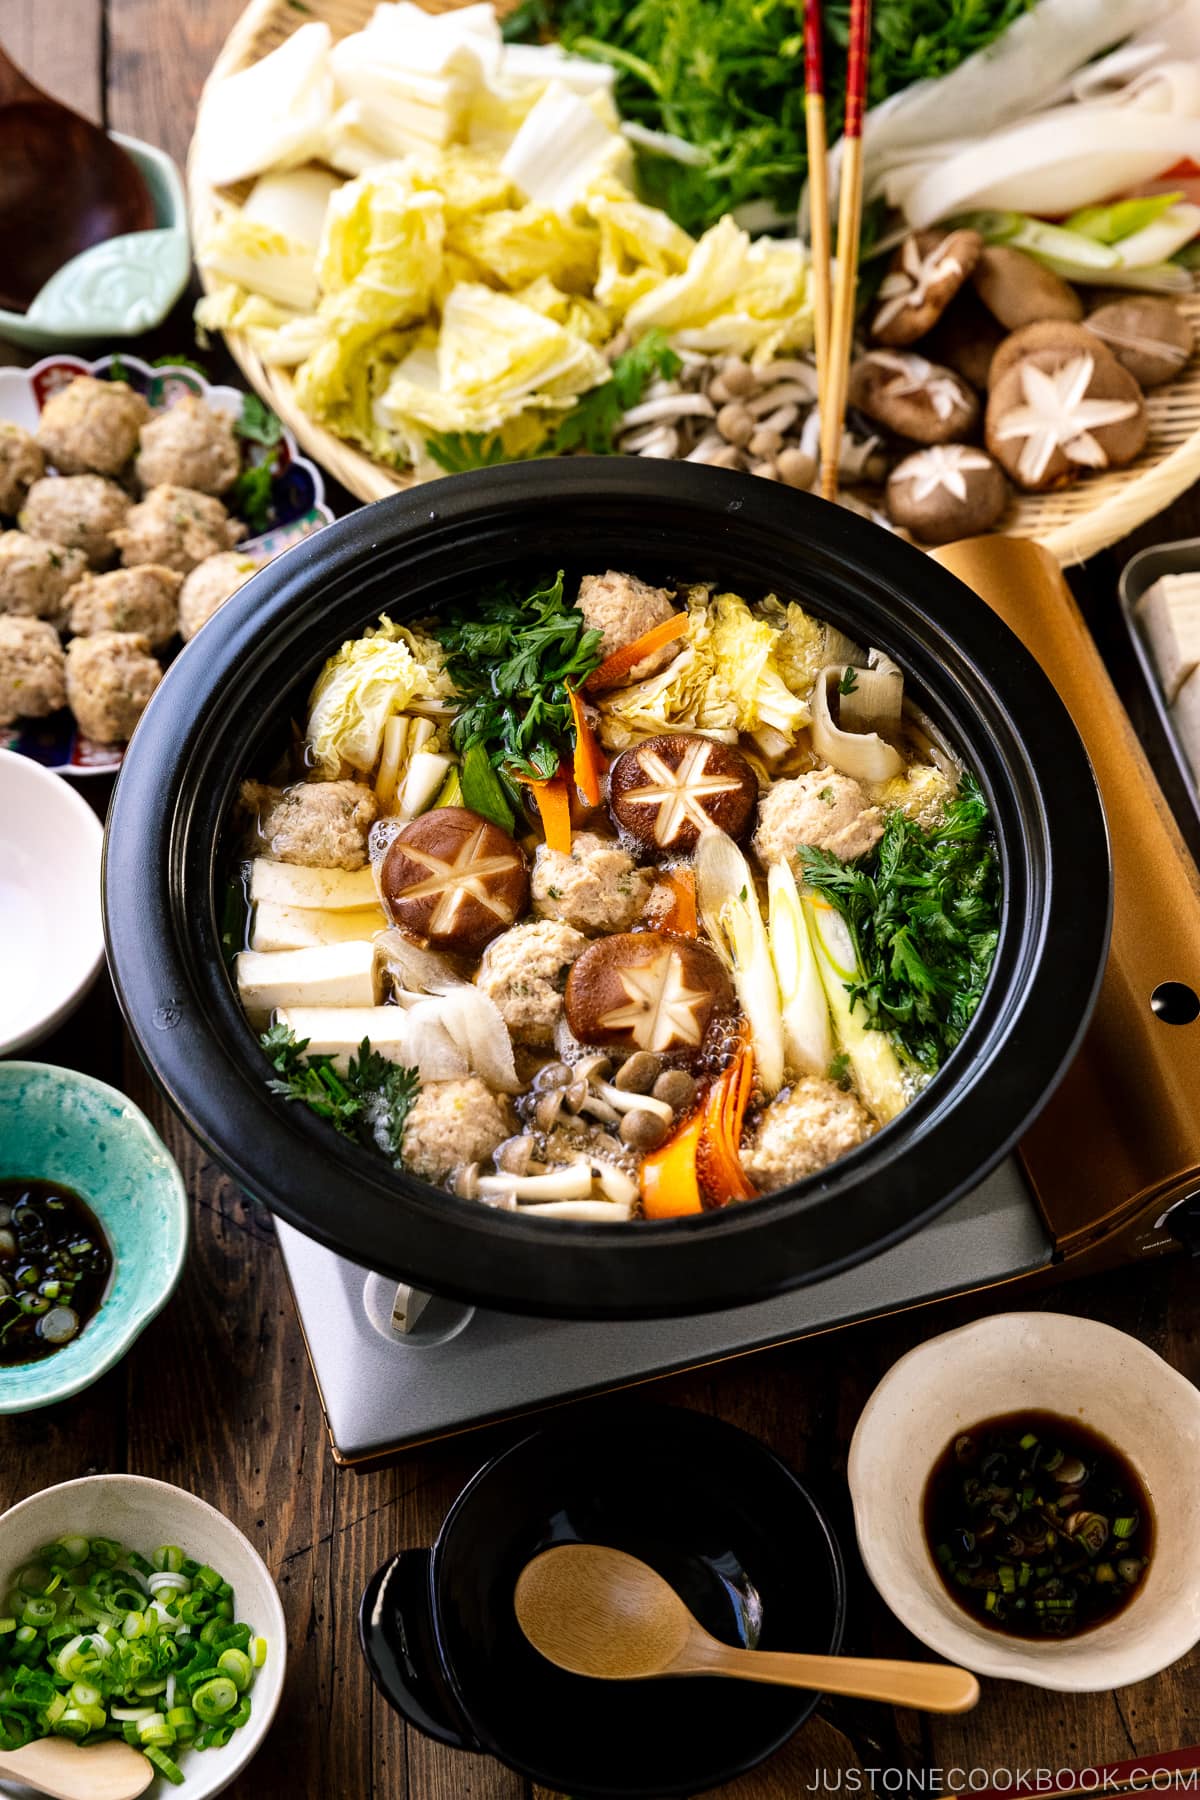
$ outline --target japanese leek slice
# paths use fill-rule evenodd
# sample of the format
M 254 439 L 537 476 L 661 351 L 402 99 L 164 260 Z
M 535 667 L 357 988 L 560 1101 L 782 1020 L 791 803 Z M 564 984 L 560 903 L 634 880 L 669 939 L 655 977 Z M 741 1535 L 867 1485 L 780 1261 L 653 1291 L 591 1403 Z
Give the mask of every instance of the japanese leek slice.
M 751 1030 L 752 1043 L 760 1084 L 768 1098 L 779 1092 L 784 1076 L 784 1030 L 779 990 L 769 942 L 750 867 L 741 851 L 726 833 L 715 829 L 702 834 L 696 849 L 695 862 L 698 907 L 705 932 L 731 972 L 737 997 Z
M 846 1053 L 858 1092 L 867 1108 L 883 1123 L 895 1117 L 905 1106 L 908 1098 L 899 1061 L 887 1035 L 866 1025 L 863 1010 L 853 1006 L 850 988 L 863 977 L 849 926 L 834 906 L 820 896 L 806 893 L 802 899 L 820 974 L 842 1050 Z
M 825 1075 L 833 1057 L 833 1040 L 828 1002 L 793 871 L 787 862 L 773 863 L 768 874 L 768 907 L 770 948 L 781 1000 L 785 1052 L 788 1065 L 799 1073 Z

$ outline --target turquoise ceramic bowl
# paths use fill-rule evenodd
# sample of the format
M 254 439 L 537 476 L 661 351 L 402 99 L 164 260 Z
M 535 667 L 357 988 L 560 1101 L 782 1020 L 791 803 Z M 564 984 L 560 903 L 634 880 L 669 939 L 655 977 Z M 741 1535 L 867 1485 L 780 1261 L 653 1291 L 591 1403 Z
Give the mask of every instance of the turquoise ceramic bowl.
M 61 1182 L 85 1198 L 103 1226 L 113 1251 L 114 1269 L 103 1303 L 75 1340 L 42 1362 L 0 1369 L 0 1414 L 23 1412 L 63 1400 L 83 1390 L 118 1362 L 170 1297 L 183 1267 L 188 1243 L 188 1203 L 180 1171 L 143 1114 L 123 1095 L 106 1084 L 64 1068 L 23 1061 L 0 1062 L 0 1177 L 23 1176 Z

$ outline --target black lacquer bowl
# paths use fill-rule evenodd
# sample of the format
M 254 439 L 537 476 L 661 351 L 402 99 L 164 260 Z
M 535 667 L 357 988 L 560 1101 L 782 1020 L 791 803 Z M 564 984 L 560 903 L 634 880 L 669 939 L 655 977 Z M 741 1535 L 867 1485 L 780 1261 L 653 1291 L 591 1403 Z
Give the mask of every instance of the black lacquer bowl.
M 832 1273 L 897 1242 L 983 1178 L 1044 1104 L 1078 1044 L 1095 999 L 1108 943 L 1112 889 L 1105 819 L 1085 750 L 1052 685 L 1014 635 L 978 597 L 923 554 L 850 512 L 747 476 L 616 457 L 530 463 L 439 481 L 357 511 L 280 557 L 231 599 L 171 667 L 133 738 L 113 799 L 105 863 L 106 934 L 113 977 L 137 1045 L 169 1098 L 213 1157 L 281 1216 L 355 1262 L 470 1301 L 561 1316 L 625 1317 L 686 1313 L 752 1301 Z M 385 610 L 396 619 L 425 615 L 498 579 L 563 566 L 576 572 L 625 567 L 644 577 L 718 581 L 753 599 L 775 590 L 896 657 L 912 693 L 977 774 L 992 807 L 1003 860 L 1006 908 L 992 976 L 972 1025 L 940 1074 L 899 1119 L 821 1174 L 767 1198 L 687 1219 L 624 1226 L 532 1220 L 456 1198 L 403 1174 L 267 1091 L 267 1070 L 222 958 L 217 909 L 230 858 L 230 806 L 242 777 L 269 767 L 326 656 Z
M 545 1428 L 490 1461 L 458 1496 L 432 1549 L 403 1551 L 373 1575 L 360 1602 L 360 1637 L 374 1680 L 391 1704 L 421 1731 L 458 1748 L 489 1753 L 551 1790 L 586 1798 L 685 1795 L 716 1786 L 752 1768 L 784 1743 L 817 1706 L 819 1694 L 708 1677 L 600 1683 L 556 1669 L 526 1642 L 512 1609 L 516 1579 L 530 1558 L 558 1543 L 589 1541 L 625 1550 L 649 1563 L 674 1587 L 706 1629 L 723 1641 L 750 1647 L 831 1654 L 841 1646 L 846 1587 L 839 1548 L 821 1511 L 791 1471 L 760 1443 L 716 1418 L 682 1409 L 639 1406 Z

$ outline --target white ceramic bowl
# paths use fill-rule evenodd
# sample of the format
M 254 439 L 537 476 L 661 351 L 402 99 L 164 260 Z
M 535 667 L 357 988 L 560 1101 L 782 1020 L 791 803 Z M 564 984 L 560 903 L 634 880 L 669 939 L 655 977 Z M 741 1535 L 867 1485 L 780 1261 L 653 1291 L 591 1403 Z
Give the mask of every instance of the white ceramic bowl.
M 55 1028 L 85 994 L 103 962 L 100 873 L 103 828 L 81 795 L 31 759 L 0 748 L 0 1054 L 30 1043 Z
M 269 1571 L 248 1540 L 227 1518 L 203 1500 L 169 1484 L 132 1474 L 96 1475 L 53 1486 L 13 1506 L 0 1517 L 0 1592 L 7 1591 L 10 1577 L 44 1545 L 67 1533 L 110 1537 L 145 1554 L 164 1543 L 178 1544 L 191 1556 L 218 1570 L 233 1586 L 236 1617 L 266 1639 L 269 1653 L 251 1688 L 252 1712 L 249 1722 L 235 1732 L 224 1749 L 178 1750 L 178 1760 L 186 1781 L 178 1791 L 189 1800 L 207 1800 L 225 1790 L 254 1757 L 270 1727 L 281 1696 L 286 1664 L 286 1629 L 281 1603 Z
M 1147 1679 L 1183 1656 L 1200 1638 L 1200 1392 L 1149 1348 L 1131 1336 L 1092 1320 L 1055 1312 L 1001 1314 L 934 1338 L 903 1357 L 877 1386 L 860 1417 L 851 1445 L 848 1470 L 860 1551 L 875 1587 L 903 1624 L 928 1647 L 977 1673 L 1062 1691 L 1100 1692 Z M 923 1491 L 929 1471 L 953 1437 L 990 1418 L 1028 1408 L 1078 1418 L 1110 1440 L 1138 1470 L 1151 1499 L 1156 1519 L 1155 1551 L 1139 1591 L 1115 1618 L 1072 1639 L 1040 1642 L 1008 1637 L 977 1622 L 952 1599 L 935 1568 L 923 1529 Z

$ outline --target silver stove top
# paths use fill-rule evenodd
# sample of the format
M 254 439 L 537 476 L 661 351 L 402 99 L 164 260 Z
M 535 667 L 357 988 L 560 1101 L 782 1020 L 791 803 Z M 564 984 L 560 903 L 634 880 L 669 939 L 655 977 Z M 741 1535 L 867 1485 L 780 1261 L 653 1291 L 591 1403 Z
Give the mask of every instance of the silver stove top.
M 852 1270 L 778 1298 L 732 1310 L 671 1320 L 590 1322 L 531 1319 L 433 1298 L 407 1335 L 396 1333 L 391 1323 L 396 1284 L 336 1256 L 279 1220 L 279 1241 L 316 1376 L 335 1453 L 342 1461 L 355 1462 L 540 1406 L 703 1364 L 1034 1270 L 1049 1262 L 1053 1250 L 1016 1159 L 1010 1158 L 975 1190 L 920 1233 Z

